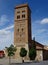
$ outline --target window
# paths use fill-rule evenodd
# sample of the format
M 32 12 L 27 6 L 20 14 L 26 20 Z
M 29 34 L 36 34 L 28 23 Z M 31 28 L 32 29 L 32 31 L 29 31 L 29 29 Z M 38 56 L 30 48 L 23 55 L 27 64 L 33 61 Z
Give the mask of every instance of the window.
M 23 32 L 23 27 L 22 30 Z
M 23 13 L 22 18 L 25 18 L 25 14 L 24 15 Z
M 20 11 L 17 11 L 17 13 L 20 13 Z
M 19 16 L 18 14 L 17 19 L 20 19 L 20 15 Z
M 16 30 L 19 32 L 19 29 Z
M 24 10 L 21 12 L 24 13 L 26 11 Z

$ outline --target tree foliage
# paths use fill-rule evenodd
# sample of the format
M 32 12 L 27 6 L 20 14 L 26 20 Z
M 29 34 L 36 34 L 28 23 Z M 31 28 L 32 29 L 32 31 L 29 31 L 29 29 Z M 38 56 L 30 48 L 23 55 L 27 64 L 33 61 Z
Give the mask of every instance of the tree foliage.
M 34 60 L 36 56 L 36 50 L 33 48 L 32 47 L 29 51 L 29 54 L 30 60 Z
M 22 62 L 24 62 L 23 56 L 24 58 L 27 54 L 27 50 L 25 48 L 21 48 L 20 51 L 20 55 L 22 58 Z
M 33 39 L 32 47 L 29 51 L 29 54 L 30 60 L 34 60 L 36 56 L 36 48 L 35 37 Z
M 11 47 L 6 47 L 8 55 L 9 56 L 13 56 L 15 53 L 16 49 L 17 48 L 12 45 L 9 46 Z
M 25 48 L 21 48 L 20 52 L 20 56 L 23 57 L 27 55 L 27 50 Z
M 15 55 L 16 49 L 17 48 L 13 46 L 15 45 L 10 45 L 10 47 L 6 47 L 7 53 L 9 57 L 9 65 L 10 65 L 11 61 L 11 56 Z

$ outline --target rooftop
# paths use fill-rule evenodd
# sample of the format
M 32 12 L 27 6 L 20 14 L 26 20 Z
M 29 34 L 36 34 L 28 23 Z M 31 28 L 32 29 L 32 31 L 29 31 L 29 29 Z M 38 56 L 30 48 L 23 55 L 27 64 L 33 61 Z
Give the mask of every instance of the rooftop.
M 15 9 L 23 7 L 28 7 L 28 4 L 20 4 L 22 5 L 17 5 L 15 8 Z

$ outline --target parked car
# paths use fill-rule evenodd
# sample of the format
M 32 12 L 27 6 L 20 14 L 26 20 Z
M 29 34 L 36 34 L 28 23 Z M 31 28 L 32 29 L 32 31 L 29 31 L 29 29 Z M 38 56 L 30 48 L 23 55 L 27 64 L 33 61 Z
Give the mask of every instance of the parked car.
M 6 57 L 5 56 L 5 54 L 3 50 L 0 50 L 0 58 Z

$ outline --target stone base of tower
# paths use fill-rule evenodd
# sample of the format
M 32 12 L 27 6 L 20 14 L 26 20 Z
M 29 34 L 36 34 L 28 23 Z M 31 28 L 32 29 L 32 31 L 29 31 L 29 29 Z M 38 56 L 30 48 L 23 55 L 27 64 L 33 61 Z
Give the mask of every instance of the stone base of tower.
M 29 51 L 28 44 L 24 44 L 26 45 L 19 47 L 21 46 L 16 47 L 17 49 L 16 53 L 15 51 L 14 59 L 15 59 L 19 62 L 23 61 L 22 60 L 22 57 L 20 57 L 20 50 L 22 47 L 26 49 L 27 51 L 27 55 L 23 58 L 25 62 L 26 61 L 30 60 L 28 54 Z

